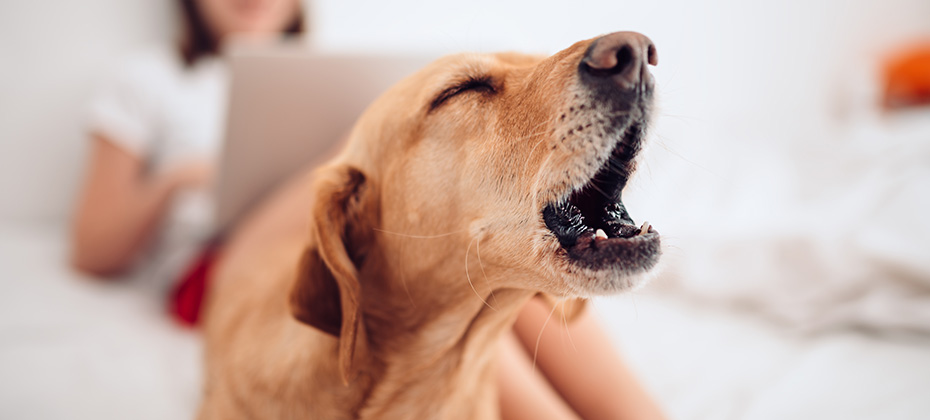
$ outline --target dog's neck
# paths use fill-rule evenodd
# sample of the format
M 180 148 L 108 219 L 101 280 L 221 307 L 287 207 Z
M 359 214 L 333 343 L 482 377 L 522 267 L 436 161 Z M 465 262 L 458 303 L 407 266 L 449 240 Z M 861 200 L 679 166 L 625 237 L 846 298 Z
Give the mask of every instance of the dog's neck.
M 438 297 L 435 292 L 427 294 L 404 287 L 388 287 L 384 285 L 403 285 L 400 279 L 381 279 L 382 287 L 370 288 L 363 298 L 364 315 L 369 339 L 371 364 L 376 367 L 373 387 L 359 418 L 420 418 L 443 419 L 466 418 L 497 418 L 498 412 L 493 360 L 497 352 L 499 338 L 510 329 L 523 304 L 534 295 L 531 291 L 511 289 L 498 290 L 481 297 L 463 281 L 464 287 L 453 290 L 445 290 Z M 474 413 L 448 412 L 446 407 L 471 407 Z M 454 400 L 461 400 L 462 404 L 451 404 Z M 423 410 L 415 413 L 410 410 Z

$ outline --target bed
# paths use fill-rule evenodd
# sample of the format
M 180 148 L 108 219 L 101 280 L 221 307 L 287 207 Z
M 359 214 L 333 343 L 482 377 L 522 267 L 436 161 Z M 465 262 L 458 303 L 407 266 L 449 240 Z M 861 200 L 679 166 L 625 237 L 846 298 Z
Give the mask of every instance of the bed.
M 662 286 L 661 276 L 653 286 L 632 294 L 597 300 L 593 307 L 624 354 L 650 390 L 674 419 L 925 419 L 930 414 L 930 337 L 921 334 L 847 330 L 810 333 L 773 321 L 750 309 L 703 303 Z M 177 326 L 166 316 L 160 296 L 139 284 L 102 284 L 77 274 L 66 267 L 66 231 L 60 226 L 3 225 L 0 229 L 0 348 L 0 419 L 141 419 L 192 418 L 196 410 L 201 380 L 201 343 L 197 332 Z

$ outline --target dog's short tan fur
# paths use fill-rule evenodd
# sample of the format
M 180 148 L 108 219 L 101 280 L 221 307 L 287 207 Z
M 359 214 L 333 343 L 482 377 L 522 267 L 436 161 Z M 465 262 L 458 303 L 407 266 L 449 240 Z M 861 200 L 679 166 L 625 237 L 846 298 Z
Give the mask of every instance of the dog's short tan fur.
M 596 123 L 588 137 L 570 129 L 597 112 L 577 86 L 577 64 L 592 41 L 588 39 L 548 58 L 515 54 L 449 56 L 438 61 L 392 88 L 368 109 L 352 131 L 345 149 L 327 164 L 289 184 L 232 237 L 213 282 L 217 284 L 208 306 L 206 331 L 208 372 L 200 419 L 491 419 L 499 417 L 492 359 L 498 338 L 511 326 L 521 306 L 538 291 L 567 298 L 624 290 L 639 283 L 638 273 L 592 271 L 567 266 L 556 242 L 539 219 L 543 205 L 593 177 L 611 140 L 598 138 Z M 487 78 L 495 90 L 468 89 L 437 104 L 440 93 L 472 77 Z

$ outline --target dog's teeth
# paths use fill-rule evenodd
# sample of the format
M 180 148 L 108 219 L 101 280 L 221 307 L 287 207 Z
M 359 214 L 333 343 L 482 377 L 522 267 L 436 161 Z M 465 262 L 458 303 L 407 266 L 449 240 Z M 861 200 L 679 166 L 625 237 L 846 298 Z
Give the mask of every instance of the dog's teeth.
M 640 229 L 639 234 L 639 235 L 643 235 L 646 234 L 651 226 L 650 225 L 647 221 L 644 221 L 644 222 Z
M 601 229 L 597 229 L 595 233 L 595 238 L 598 239 L 602 240 L 604 239 L 608 239 L 608 237 L 605 232 L 605 231 Z

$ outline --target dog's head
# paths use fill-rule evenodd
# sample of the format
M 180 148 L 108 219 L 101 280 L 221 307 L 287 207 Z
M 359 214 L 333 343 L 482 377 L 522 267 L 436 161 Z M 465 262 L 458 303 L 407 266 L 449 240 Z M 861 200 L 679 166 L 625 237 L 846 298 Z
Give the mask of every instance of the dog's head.
M 424 290 L 470 288 L 483 297 L 492 289 L 509 288 L 529 289 L 559 296 L 585 296 L 612 293 L 635 287 L 660 256 L 659 235 L 653 229 L 637 227 L 621 202 L 621 193 L 635 166 L 635 159 L 643 143 L 653 101 L 653 78 L 646 67 L 657 62 L 653 44 L 640 34 L 624 32 L 580 42 L 548 58 L 515 54 L 478 55 L 466 54 L 443 58 L 391 88 L 366 111 L 351 133 L 348 146 L 333 162 L 318 170 L 311 243 L 301 272 L 304 278 L 325 278 L 327 285 L 295 288 L 293 302 L 298 318 L 336 335 L 352 334 L 359 329 L 359 275 L 376 259 L 380 275 L 402 276 L 406 293 L 415 297 Z

